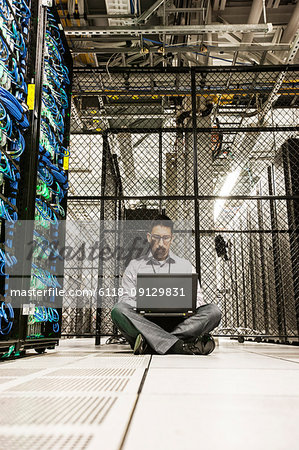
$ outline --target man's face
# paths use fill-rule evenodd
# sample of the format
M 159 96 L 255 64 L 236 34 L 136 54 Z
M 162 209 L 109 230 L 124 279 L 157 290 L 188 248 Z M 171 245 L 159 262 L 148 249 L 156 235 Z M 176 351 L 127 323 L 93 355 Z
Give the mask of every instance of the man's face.
M 172 237 L 171 228 L 159 225 L 153 227 L 151 233 L 147 233 L 147 238 L 151 248 L 152 253 L 155 259 L 159 260 L 163 260 L 167 258 L 172 241 Z

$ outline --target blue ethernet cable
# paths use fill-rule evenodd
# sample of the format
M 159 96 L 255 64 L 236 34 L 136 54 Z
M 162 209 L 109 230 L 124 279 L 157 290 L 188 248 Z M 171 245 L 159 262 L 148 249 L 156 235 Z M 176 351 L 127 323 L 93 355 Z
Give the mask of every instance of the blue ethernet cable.
M 12 209 L 8 206 L 10 205 L 5 205 L 2 199 L 0 199 L 0 217 L 4 218 L 5 219 L 9 222 L 15 223 L 18 219 L 18 215 L 16 211 L 12 210 L 13 211 L 11 215 L 10 214 L 8 211 L 8 209 Z
M 11 330 L 13 325 L 14 315 L 14 311 L 12 305 L 9 303 L 5 303 L 4 300 L 1 304 L 0 311 L 0 334 L 5 335 L 9 334 Z M 5 309 L 6 307 L 8 310 L 8 314 Z M 4 325 L 3 327 L 3 323 L 7 323 Z
M 23 128 L 28 128 L 29 124 L 28 120 L 25 115 L 25 112 L 22 106 L 11 93 L 2 87 L 0 85 L 0 98 L 1 102 L 6 109 L 9 113 L 11 115 L 18 121 L 19 125 Z

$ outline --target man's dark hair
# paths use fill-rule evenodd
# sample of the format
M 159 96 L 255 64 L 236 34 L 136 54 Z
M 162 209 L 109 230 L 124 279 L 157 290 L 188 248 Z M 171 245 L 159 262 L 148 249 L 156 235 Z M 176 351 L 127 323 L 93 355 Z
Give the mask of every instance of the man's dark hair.
M 173 222 L 169 217 L 163 214 L 159 214 L 151 221 L 150 228 L 150 233 L 154 227 L 160 225 L 160 226 L 169 227 L 171 230 L 171 234 L 173 231 L 174 224 Z

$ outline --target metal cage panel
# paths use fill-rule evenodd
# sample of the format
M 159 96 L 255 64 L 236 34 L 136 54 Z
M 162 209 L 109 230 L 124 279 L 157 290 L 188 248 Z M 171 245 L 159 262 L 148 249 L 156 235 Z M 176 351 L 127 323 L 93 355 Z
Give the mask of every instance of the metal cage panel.
M 72 128 L 73 158 L 70 162 L 70 182 L 73 189 L 69 198 L 69 214 L 80 219 L 100 220 L 97 231 L 100 241 L 114 244 L 127 220 L 151 220 L 154 213 L 163 211 L 175 221 L 187 221 L 192 238 L 186 247 L 183 238 L 176 241 L 176 252 L 188 258 L 197 269 L 206 301 L 218 303 L 223 313 L 223 319 L 216 333 L 231 336 L 243 335 L 284 340 L 299 337 L 298 275 L 298 160 L 299 156 L 298 123 L 298 66 L 242 67 L 154 68 L 112 68 L 108 73 L 102 68 L 79 68 L 74 71 Z M 97 296 L 92 307 L 90 334 L 109 335 L 115 332 L 110 317 L 110 311 L 116 299 Z M 92 279 L 98 278 L 98 287 L 114 284 L 120 286 L 125 261 L 115 267 L 115 261 L 99 261 Z M 84 316 L 73 333 L 83 334 Z M 114 220 L 116 233 L 106 225 Z M 96 300 L 101 302 L 95 319 Z M 84 275 L 83 269 L 77 268 L 79 274 Z M 71 315 L 65 314 L 66 324 Z

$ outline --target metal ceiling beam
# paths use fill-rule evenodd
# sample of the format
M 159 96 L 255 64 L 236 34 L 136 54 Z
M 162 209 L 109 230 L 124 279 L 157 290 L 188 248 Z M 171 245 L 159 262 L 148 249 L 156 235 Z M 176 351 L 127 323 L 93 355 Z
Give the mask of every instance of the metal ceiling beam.
M 151 7 L 140 15 L 135 21 L 135 23 L 147 22 L 147 21 L 150 17 L 164 2 L 164 0 L 157 0 Z
M 134 15 L 130 14 L 87 14 L 87 16 L 86 16 L 88 20 L 99 19 L 103 19 L 101 18 L 108 19 L 118 19 L 129 18 L 133 19 L 134 17 Z
M 297 0 L 297 3 L 292 15 L 292 16 L 282 36 L 281 42 L 284 43 L 291 42 L 298 30 L 299 16 L 299 3 Z
M 211 48 L 210 46 L 213 44 L 213 37 L 212 33 L 206 33 L 204 37 L 205 41 L 207 45 L 208 50 L 206 54 L 204 64 L 207 65 L 211 65 L 212 63 L 210 56 Z M 207 5 L 207 9 L 204 20 L 204 24 L 211 24 L 212 22 L 212 9 L 211 0 L 208 0 Z
M 123 36 L 124 39 L 121 38 L 123 37 L 118 35 L 116 36 L 108 36 L 110 37 L 104 36 L 94 36 L 76 37 L 72 38 L 72 43 L 77 42 L 88 41 L 92 41 L 100 43 L 104 43 L 107 45 L 108 42 L 118 42 L 122 40 L 125 42 L 127 40 L 127 36 Z M 138 42 L 141 40 L 137 37 L 130 37 L 130 41 L 133 42 Z
M 214 8 L 213 9 L 217 11 L 219 8 L 219 0 L 214 0 Z
M 94 47 L 90 48 L 75 48 L 70 50 L 73 55 L 77 54 L 92 53 L 100 54 L 104 53 L 135 53 L 140 52 L 141 48 L 139 46 L 138 48 L 134 47 L 109 47 L 101 48 Z
M 238 35 L 231 33 L 225 33 L 223 34 L 223 38 L 224 38 L 233 45 L 237 45 L 241 44 L 241 38 L 239 38 L 240 33 L 238 33 Z
M 247 23 L 250 24 L 255 24 L 259 23 L 263 8 L 263 0 L 253 0 L 250 12 Z M 251 32 L 250 34 L 244 35 L 242 39 L 242 42 L 247 43 L 251 43 L 253 39 L 253 35 Z
M 141 119 L 158 118 L 162 119 L 166 117 L 172 117 L 175 115 L 175 111 L 174 111 L 170 113 L 157 113 L 151 112 L 147 114 L 143 113 L 141 115 L 138 111 L 134 113 L 102 113 L 101 116 L 95 116 L 81 117 L 81 120 L 89 119 L 88 120 L 92 119 L 97 120 L 105 118 L 106 119 L 120 119 L 128 117 L 136 119 Z
M 271 44 L 249 45 L 240 43 L 235 45 L 211 46 L 209 48 L 210 52 L 222 52 L 243 51 L 259 51 L 264 52 L 262 51 L 289 50 L 290 48 L 290 44 L 279 44 L 275 45 Z M 192 45 L 184 47 L 168 46 L 166 48 L 167 51 L 173 51 L 184 52 L 193 51 L 197 52 L 202 51 L 199 46 L 190 46 Z M 154 51 L 151 47 L 148 51 Z
M 239 24 L 229 25 L 223 24 L 201 25 L 164 26 L 109 26 L 111 27 L 103 26 L 75 27 L 65 27 L 64 30 L 66 36 L 90 36 L 103 35 L 108 36 L 113 35 L 117 35 L 140 36 L 146 34 L 174 34 L 176 35 L 187 34 L 195 35 L 207 33 L 230 33 L 239 32 L 243 33 L 260 32 L 268 33 L 273 30 L 272 24 Z
M 220 10 L 224 10 L 226 5 L 226 0 L 221 0 L 220 6 Z
M 291 49 L 289 44 L 266 45 L 249 45 L 243 44 L 237 45 L 232 46 L 213 46 L 208 50 L 212 53 L 222 53 L 238 51 L 241 52 L 247 52 L 282 51 L 286 51 Z M 89 53 L 94 53 L 98 54 L 105 53 L 136 53 L 141 51 L 143 49 L 140 47 L 98 47 L 100 48 L 95 47 L 85 48 L 73 48 L 71 51 L 72 54 Z M 182 47 L 176 46 L 167 46 L 165 49 L 166 52 L 177 53 L 198 52 L 202 52 L 202 48 L 199 46 L 189 46 L 187 45 Z M 160 47 L 154 47 L 148 49 L 150 53 L 159 53 Z
M 278 96 L 278 92 L 283 82 L 287 72 L 287 69 L 283 70 L 285 71 L 280 72 L 272 91 L 264 105 L 262 109 L 260 114 L 260 118 L 264 118 L 271 108 L 274 102 L 277 100 Z M 285 64 L 289 64 L 292 63 L 299 47 L 299 31 L 286 58 Z
M 205 11 L 206 9 L 207 8 L 197 7 L 199 8 L 186 7 L 184 8 L 166 8 L 165 11 L 166 13 L 170 13 L 187 12 L 194 12 Z

